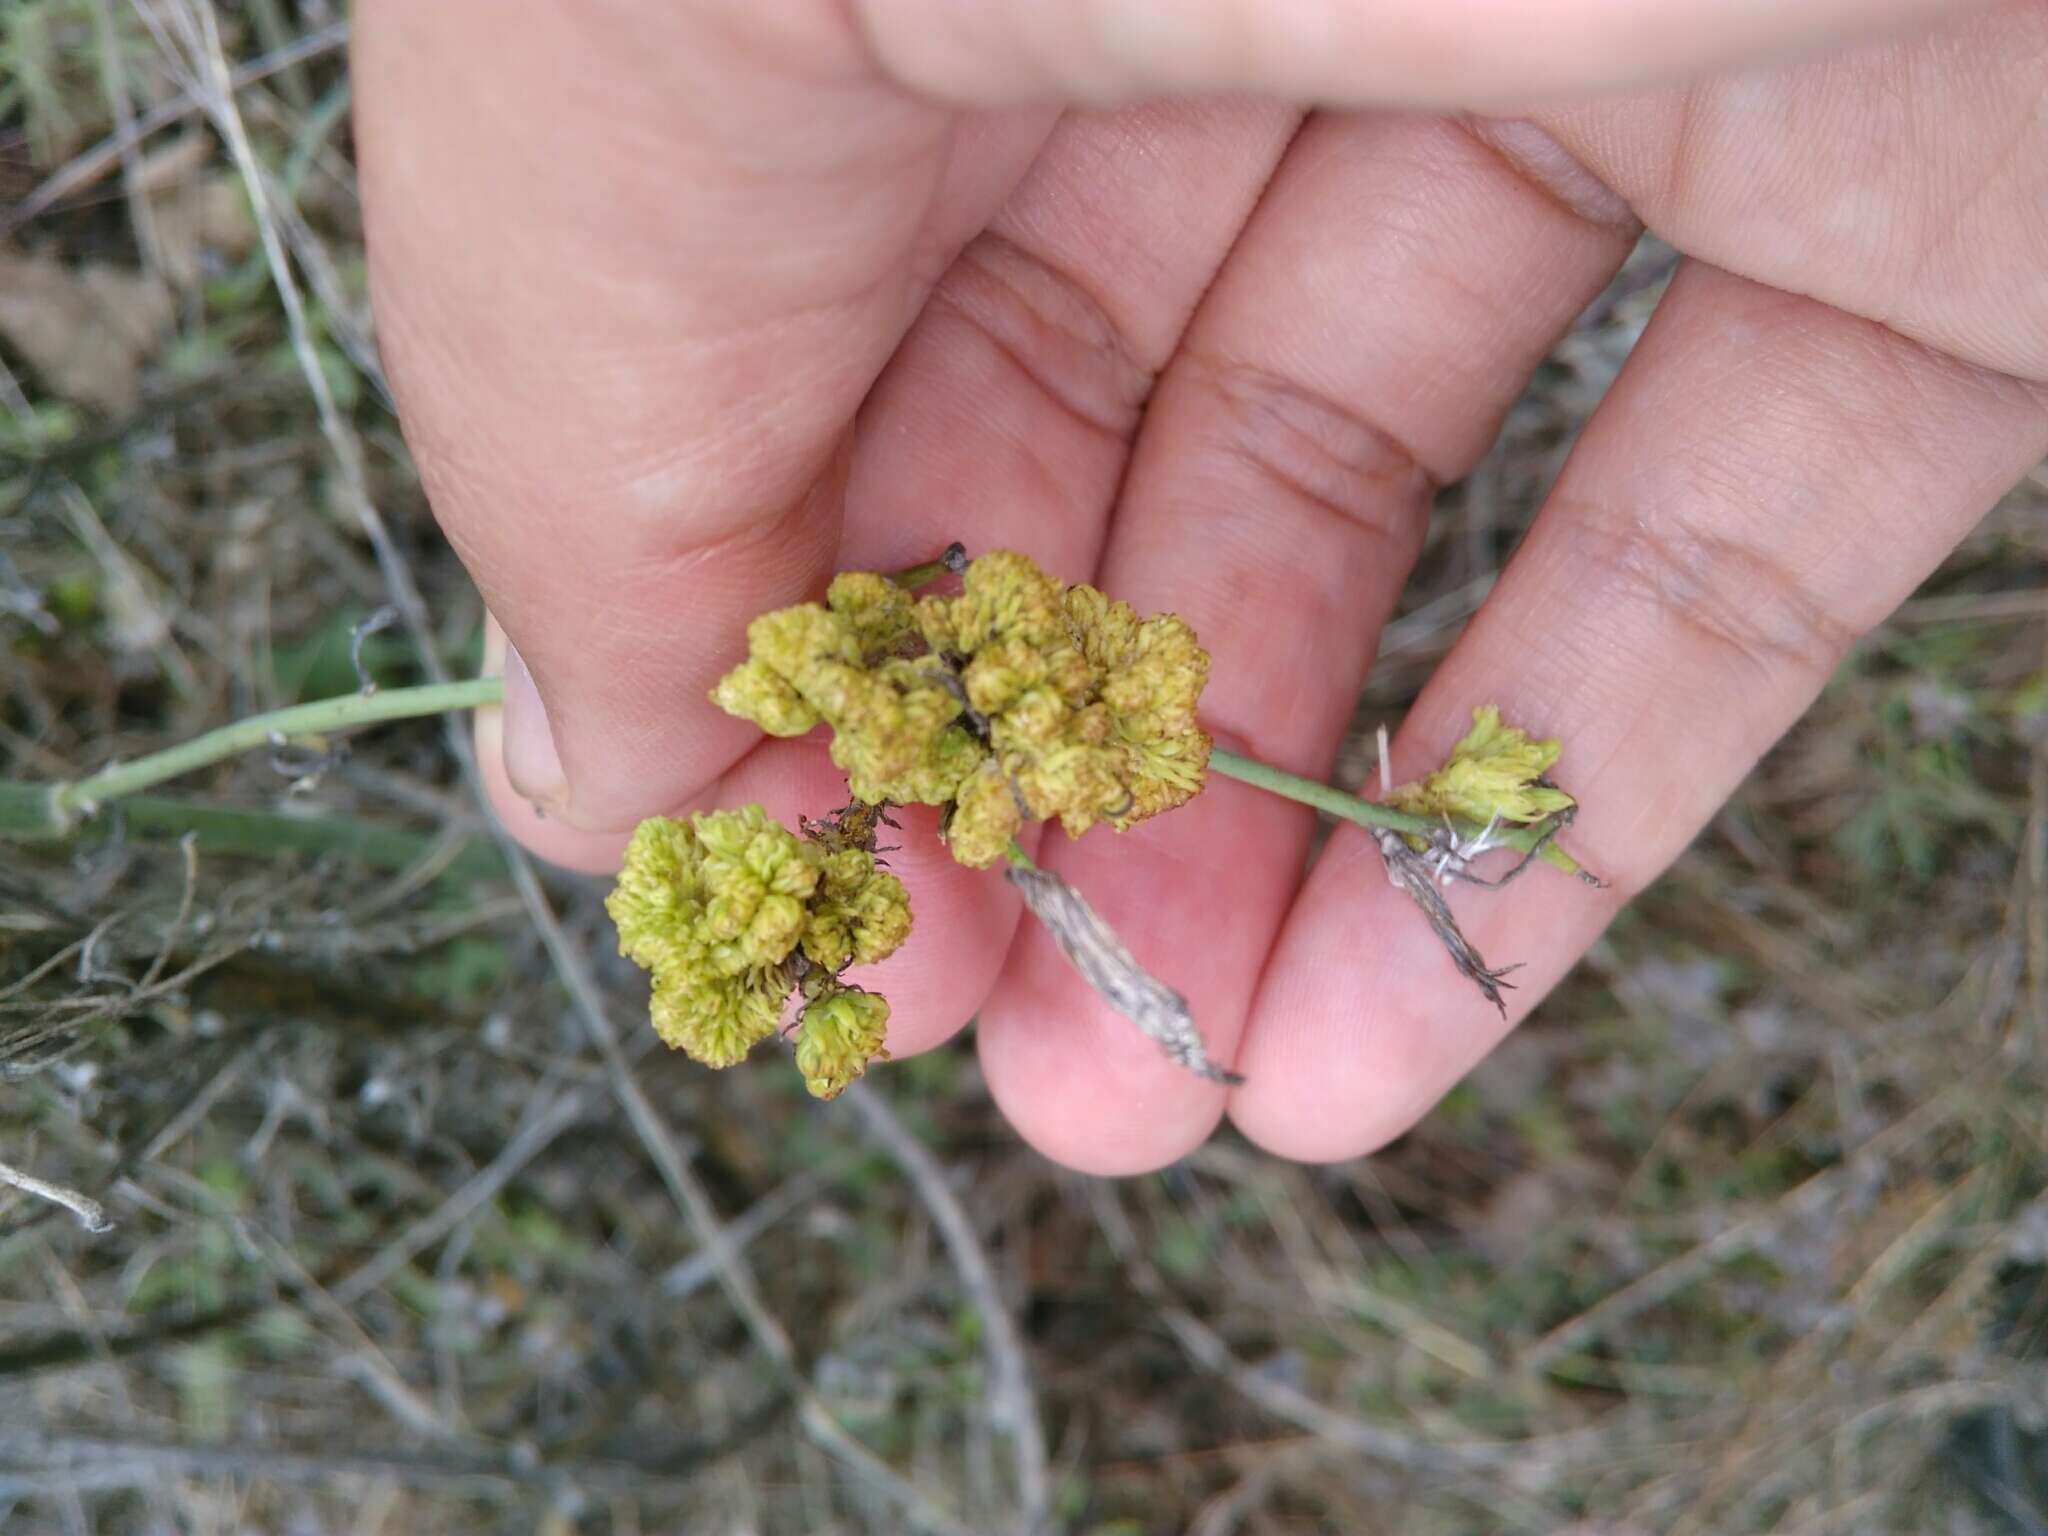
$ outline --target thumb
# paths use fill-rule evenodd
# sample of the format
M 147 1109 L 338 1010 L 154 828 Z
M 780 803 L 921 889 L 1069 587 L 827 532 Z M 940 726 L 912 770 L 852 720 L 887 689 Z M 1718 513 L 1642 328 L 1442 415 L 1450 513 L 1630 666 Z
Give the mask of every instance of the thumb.
M 577 828 L 611 831 L 685 802 L 742 754 L 759 733 L 714 712 L 706 697 L 752 615 L 803 596 L 832 564 L 839 510 L 832 466 L 854 411 L 915 309 L 914 274 L 934 266 L 929 245 L 963 240 L 1001 191 L 947 173 L 954 118 L 877 80 L 845 23 L 804 27 L 745 5 L 590 4 L 506 8 L 494 0 L 361 0 L 354 39 L 357 144 L 379 339 L 432 507 L 524 665 L 502 721 L 513 788 Z
M 1167 94 L 1244 90 L 1329 107 L 1400 104 L 1501 110 L 1577 93 L 1644 85 L 1882 32 L 1913 20 L 1955 14 L 1953 0 L 1476 0 L 852 0 L 874 55 L 886 72 L 932 99 L 992 106 L 1045 98 L 1105 104 Z

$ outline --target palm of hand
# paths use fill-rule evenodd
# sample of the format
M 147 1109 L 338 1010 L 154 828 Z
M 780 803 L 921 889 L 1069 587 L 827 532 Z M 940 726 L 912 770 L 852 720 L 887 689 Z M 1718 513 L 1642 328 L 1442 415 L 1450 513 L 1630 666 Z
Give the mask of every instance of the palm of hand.
M 542 681 L 582 822 L 607 828 L 697 801 L 759 800 L 785 819 L 837 805 L 844 791 L 815 743 L 764 742 L 702 702 L 751 614 L 808 594 L 826 569 L 907 566 L 946 544 L 1022 548 L 1048 569 L 1190 620 L 1216 659 L 1204 717 L 1224 742 L 1312 776 L 1327 772 L 1376 639 L 1419 545 L 1431 490 L 1474 464 L 1530 370 L 1629 250 L 1639 218 L 1691 256 L 1520 552 L 1416 706 L 1393 750 L 1397 777 L 1434 761 L 1482 700 L 1567 745 L 1560 776 L 1585 806 L 1573 843 L 1614 885 L 1598 896 L 1527 881 L 1460 913 L 1490 958 L 1524 960 L 1518 1014 L 1555 982 L 1622 902 L 1667 863 L 1819 687 L 1850 638 L 1882 617 L 2048 442 L 2048 145 L 2040 101 L 2048 17 L 2028 8 L 1833 61 L 1492 123 L 1378 113 L 1299 116 L 1272 105 L 1168 106 L 1112 114 L 958 120 L 863 80 L 848 136 L 805 147 L 814 169 L 736 204 L 713 182 L 680 212 L 637 201 L 630 241 L 577 258 L 566 290 L 552 254 L 472 253 L 501 288 L 546 296 L 532 335 L 481 331 L 432 347 L 412 338 L 433 294 L 394 297 L 386 341 L 440 512 Z M 1455 975 L 1351 828 L 1304 875 L 1308 814 L 1214 780 L 1192 805 L 1119 836 L 1044 840 L 1037 857 L 1083 888 L 1149 966 L 1189 995 L 1212 1052 L 1249 1078 L 1232 1094 L 1182 1075 L 1087 992 L 997 879 L 953 866 L 914 810 L 894 859 L 920 917 L 910 944 L 871 979 L 895 1004 L 894 1053 L 936 1045 L 974 1015 L 991 1092 L 1030 1140 L 1061 1160 L 1104 1171 L 1154 1166 L 1194 1146 L 1227 1111 L 1253 1139 L 1289 1156 L 1348 1156 L 1398 1134 L 1496 1042 L 1505 1026 Z M 434 395 L 476 356 L 521 362 L 528 347 L 538 377 L 590 379 L 587 399 L 534 398 L 483 445 L 437 451 Z M 608 867 L 624 832 L 578 833 L 502 786 L 501 808 L 535 847 L 566 862 Z M 483 523 L 484 507 L 560 555 L 547 611 Z M 654 269 L 682 241 L 687 284 Z M 673 164 L 620 173 L 675 184 Z M 704 205 L 727 219 L 707 244 Z

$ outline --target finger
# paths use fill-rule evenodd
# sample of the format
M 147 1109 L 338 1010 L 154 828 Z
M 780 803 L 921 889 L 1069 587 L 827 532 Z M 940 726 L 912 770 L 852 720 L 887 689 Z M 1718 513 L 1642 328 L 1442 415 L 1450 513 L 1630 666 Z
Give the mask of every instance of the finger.
M 1363 113 L 1315 118 L 1300 136 L 1161 382 L 1138 447 L 1101 572 L 1105 591 L 1188 619 L 1213 657 L 1204 722 L 1265 760 L 1319 777 L 1327 771 L 1373 644 L 1417 551 L 1433 485 L 1461 475 L 1484 449 L 1529 371 L 1626 254 L 1635 233 L 1624 211 L 1526 128 L 1493 128 L 1494 144 L 1445 118 Z M 1307 812 L 1214 778 L 1191 805 L 1125 833 L 1045 841 L 1039 857 L 1085 892 L 1146 963 L 1190 998 L 1211 1055 L 1230 1061 L 1273 935 L 1300 878 L 1312 823 Z M 1198 1144 L 1222 1113 L 1222 1091 L 1182 1071 L 1088 991 L 1041 930 L 1026 926 L 980 1025 L 984 1068 L 994 1096 L 1028 1139 L 1058 1160 L 1103 1173 L 1157 1166 Z
M 1049 570 L 1080 580 L 1093 572 L 1134 434 L 1155 378 L 1264 188 L 1294 129 L 1294 113 L 1267 104 L 1170 103 L 1064 119 L 1015 194 L 947 272 L 860 416 L 846 501 L 844 565 L 884 569 L 915 562 L 958 538 L 976 555 L 998 547 L 1022 549 Z M 913 978 L 914 993 L 891 981 L 891 1050 L 900 1054 L 947 1038 L 977 1012 L 1000 971 L 1019 905 L 998 872 L 961 869 L 945 856 L 928 814 L 917 813 L 899 840 L 930 884 L 911 893 L 923 921 L 890 967 Z
M 1501 893 L 1452 893 L 1463 928 L 1491 964 L 1522 961 L 1506 1022 L 1462 979 L 1355 828 L 1331 839 L 1283 932 L 1257 997 L 1240 1065 L 1250 1080 L 1231 1105 L 1231 1116 L 1252 1139 L 1287 1156 L 1324 1160 L 1363 1153 L 1407 1128 L 1554 985 L 1622 904 L 1671 861 L 1763 752 L 1807 706 L 1854 637 L 1878 622 L 2048 445 L 2048 392 L 1944 357 L 1877 325 L 1700 265 L 1683 269 L 1497 588 L 1423 694 L 1394 747 L 1396 777 L 1412 776 L 1440 758 L 1481 702 L 1565 745 L 1556 776 L 1582 803 L 1568 841 L 1612 886 L 1596 894 L 1538 868 Z
M 700 789 L 755 739 L 748 727 L 713 713 L 705 696 L 750 615 L 804 594 L 830 565 L 839 511 L 829 470 L 855 409 L 901 335 L 932 276 L 1008 190 L 1046 126 L 1043 117 L 985 124 L 975 154 L 955 158 L 956 122 L 874 80 L 840 26 L 768 16 L 745 7 L 574 6 L 521 10 L 514 22 L 485 0 L 418 6 L 384 0 L 361 7 L 355 37 L 358 140 L 380 336 L 434 509 L 538 685 L 508 700 L 508 768 L 522 790 L 578 826 L 617 830 Z M 546 722 L 521 718 L 545 698 Z
M 1013 546 L 1076 580 L 1092 573 L 1135 430 L 1154 380 L 1285 149 L 1296 119 L 1287 109 L 1248 103 L 1176 103 L 1064 119 L 1002 211 L 949 269 L 863 411 L 851 456 L 842 567 L 891 569 L 925 559 L 956 538 L 977 553 Z M 926 916 L 891 967 L 891 1049 L 899 1054 L 947 1038 L 975 1013 L 1000 969 L 1018 911 L 1011 889 L 995 874 L 922 859 L 937 843 L 922 819 L 903 834 L 915 910 Z M 541 855 L 579 869 L 614 869 L 624 833 L 584 834 L 557 817 L 539 817 L 498 771 L 492 778 L 497 812 Z M 763 780 L 754 755 L 697 798 L 655 807 L 669 812 L 761 798 Z M 791 797 L 788 812 L 817 815 L 846 798 L 815 741 L 788 749 L 811 754 L 818 768 L 809 799 Z M 480 750 L 488 767 L 507 727 L 492 711 L 479 718 Z M 507 668 L 508 690 L 520 686 L 516 652 Z M 777 748 L 775 772 L 787 783 L 787 763 Z
M 548 813 L 512 786 L 506 770 L 505 708 L 487 705 L 474 711 L 473 734 L 478 768 L 489 810 L 530 853 L 559 867 L 584 872 L 611 872 L 617 870 L 625 840 L 622 834 L 585 832 Z M 503 628 L 486 614 L 481 676 L 506 678 L 507 690 L 534 687 L 522 660 L 510 650 Z
M 862 411 L 846 495 L 844 562 L 883 568 L 912 563 L 959 539 L 973 556 L 998 547 L 1019 549 L 1050 570 L 1080 580 L 1095 569 L 1112 503 L 1154 381 L 1251 212 L 1295 130 L 1299 114 L 1269 103 L 1223 102 L 1158 104 L 1064 117 L 1003 209 L 949 266 Z
M 1957 10 L 1953 0 L 1571 0 L 1536 6 L 1513 0 L 1064 0 L 859 0 L 855 10 L 881 67 L 934 99 L 985 104 L 1047 98 L 1098 103 L 1172 93 L 1241 89 L 1326 105 L 1399 104 L 1492 107 L 1663 79 L 1860 37 Z
M 2048 76 L 2048 6 L 2006 3 L 1945 28 L 1936 47 L 1923 38 L 1864 50 L 1822 68 L 1780 68 L 1669 90 L 1595 99 L 1541 114 L 1543 124 L 1629 201 L 1645 224 L 1686 253 L 1741 275 L 1872 317 L 1942 352 L 2021 377 L 2048 378 L 2048 310 L 2040 280 L 2048 246 L 2048 123 L 2040 112 L 2041 81 Z

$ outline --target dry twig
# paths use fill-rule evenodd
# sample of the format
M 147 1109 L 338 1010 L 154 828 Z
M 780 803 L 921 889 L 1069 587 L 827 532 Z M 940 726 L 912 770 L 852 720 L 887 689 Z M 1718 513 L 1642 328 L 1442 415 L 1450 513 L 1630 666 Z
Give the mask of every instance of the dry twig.
M 46 1180 L 4 1163 L 0 1163 L 0 1182 L 70 1211 L 86 1231 L 97 1235 L 111 1231 L 115 1225 L 99 1202 L 69 1187 Z
M 869 1085 L 858 1085 L 847 1095 L 874 1138 L 905 1173 L 937 1225 L 967 1293 L 981 1319 L 990 1370 L 991 1419 L 1012 1442 L 1018 1491 L 1019 1529 L 1028 1535 L 1044 1526 L 1050 1496 L 1046 1446 L 1022 1339 L 1015 1320 L 1001 1296 L 985 1249 L 938 1163 Z

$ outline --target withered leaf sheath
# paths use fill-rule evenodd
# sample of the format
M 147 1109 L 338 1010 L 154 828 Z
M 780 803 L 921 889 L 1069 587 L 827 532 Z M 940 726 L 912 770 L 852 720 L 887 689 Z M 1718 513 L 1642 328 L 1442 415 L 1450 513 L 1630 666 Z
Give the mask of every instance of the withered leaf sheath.
M 1498 969 L 1489 968 L 1472 944 L 1462 933 L 1436 881 L 1431 860 L 1411 849 L 1400 834 L 1380 828 L 1372 833 L 1382 855 L 1390 883 L 1407 894 L 1415 902 L 1450 955 L 1458 971 L 1472 981 L 1505 1018 L 1507 1009 L 1500 989 L 1513 986 L 1503 979 L 1519 966 L 1512 965 Z
M 1210 1060 L 1185 997 L 1143 969 L 1107 924 L 1071 884 L 1043 869 L 1012 866 L 1006 872 L 1007 879 L 1019 889 L 1029 910 L 1048 929 L 1076 971 L 1115 1009 L 1158 1043 L 1174 1062 L 1210 1081 L 1234 1085 L 1245 1079 Z

